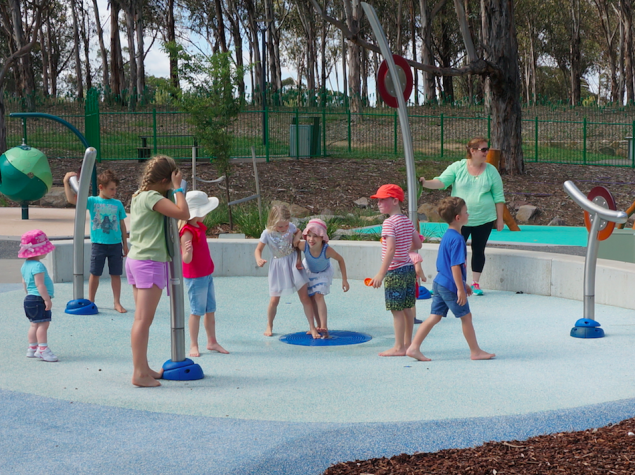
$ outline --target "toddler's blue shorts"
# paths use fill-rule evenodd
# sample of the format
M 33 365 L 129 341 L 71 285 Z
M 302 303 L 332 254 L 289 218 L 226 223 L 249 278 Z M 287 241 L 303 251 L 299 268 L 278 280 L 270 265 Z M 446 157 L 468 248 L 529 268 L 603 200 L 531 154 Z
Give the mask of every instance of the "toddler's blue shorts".
M 26 295 L 24 302 L 24 306 L 25 314 L 31 323 L 39 323 L 50 322 L 52 319 L 52 314 L 51 310 L 45 310 L 46 305 L 44 300 L 41 296 L 35 295 Z
M 454 314 L 456 318 L 460 318 L 470 313 L 469 303 L 467 302 L 462 306 L 457 303 L 458 298 L 457 293 L 450 290 L 440 285 L 436 281 L 433 284 L 433 297 L 430 314 L 435 315 L 441 315 L 442 317 L 446 317 L 449 309 Z
M 214 284 L 212 274 L 207 276 L 196 278 L 184 278 L 185 285 L 187 289 L 191 311 L 191 314 L 201 316 L 205 315 L 207 313 L 211 313 L 216 311 L 216 306 Z

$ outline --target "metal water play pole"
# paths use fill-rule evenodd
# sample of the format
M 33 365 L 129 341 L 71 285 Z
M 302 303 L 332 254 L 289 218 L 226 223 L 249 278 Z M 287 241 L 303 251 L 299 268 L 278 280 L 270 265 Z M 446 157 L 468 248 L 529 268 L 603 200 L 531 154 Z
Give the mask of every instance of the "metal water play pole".
M 628 215 L 623 211 L 618 211 L 605 208 L 587 198 L 575 185 L 571 180 L 564 183 L 564 188 L 566 192 L 582 209 L 590 214 L 592 223 L 589 233 L 585 263 L 584 280 L 583 319 L 591 321 L 590 327 L 594 327 L 598 326 L 595 322 L 595 282 L 597 258 L 599 243 L 598 234 L 603 223 L 607 221 L 618 223 L 625 223 L 628 219 Z M 573 331 L 572 329 L 572 336 L 576 336 Z
M 94 166 L 97 152 L 95 148 L 89 146 L 85 152 L 80 175 L 79 180 L 71 179 L 70 184 L 77 196 L 74 224 L 73 243 L 73 299 L 67 305 L 65 312 L 71 314 L 89 315 L 98 313 L 98 309 L 94 303 L 84 299 L 84 242 L 86 215 L 88 194 L 90 185 L 91 175 L 88 171 L 94 170 Z
M 417 191 L 416 173 L 414 162 L 414 154 L 407 110 L 403 92 L 392 53 L 384 32 L 380 24 L 373 6 L 361 1 L 361 5 L 368 18 L 379 47 L 388 67 L 398 102 L 398 113 L 404 146 L 404 151 L 407 175 L 408 214 L 418 232 Z

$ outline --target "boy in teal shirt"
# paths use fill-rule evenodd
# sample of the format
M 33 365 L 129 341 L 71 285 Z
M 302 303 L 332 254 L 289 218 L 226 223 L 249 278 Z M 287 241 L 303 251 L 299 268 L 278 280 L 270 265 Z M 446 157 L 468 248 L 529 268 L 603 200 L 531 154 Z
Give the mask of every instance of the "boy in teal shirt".
M 124 220 L 126 216 L 125 210 L 121 201 L 114 199 L 119 181 L 111 170 L 105 170 L 98 177 L 99 196 L 88 196 L 87 209 L 90 213 L 91 259 L 89 283 L 89 300 L 94 302 L 101 274 L 107 257 L 114 299 L 114 309 L 121 313 L 128 312 L 120 303 L 121 285 L 121 276 L 123 272 L 123 257 L 128 254 L 127 231 Z M 77 198 L 71 189 L 69 181 L 71 177 L 78 174 L 69 171 L 64 178 L 66 196 L 69 203 L 76 204 Z

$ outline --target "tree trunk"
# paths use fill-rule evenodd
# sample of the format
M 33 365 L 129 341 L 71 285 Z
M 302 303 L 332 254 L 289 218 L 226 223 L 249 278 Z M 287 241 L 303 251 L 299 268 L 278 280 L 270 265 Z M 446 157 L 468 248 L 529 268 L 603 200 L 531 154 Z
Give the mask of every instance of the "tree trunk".
M 480 4 L 481 10 L 481 47 L 483 50 L 483 59 L 488 60 L 487 53 L 487 35 L 486 33 L 487 19 L 485 15 L 485 0 L 481 0 Z M 483 77 L 483 98 L 484 114 L 491 114 L 491 92 L 490 81 L 489 77 Z
M 342 32 L 342 45 L 341 43 L 342 51 L 342 70 L 343 88 L 344 104 L 346 107 L 350 107 L 349 98 L 348 86 L 347 63 L 347 46 L 344 34 Z
M 570 7 L 571 16 L 570 65 L 571 93 L 571 101 L 572 105 L 576 105 L 580 103 L 581 97 L 581 59 L 580 14 L 580 0 L 571 0 Z
M 28 111 L 35 111 L 35 106 L 34 96 L 35 90 L 35 83 L 31 57 L 30 53 L 18 58 L 20 83 L 19 86 L 20 92 L 25 99 Z M 13 32 L 16 45 L 16 51 L 27 44 L 23 27 L 22 18 L 22 14 L 19 0 L 8 0 L 12 15 L 13 27 Z
M 52 42 L 50 21 L 48 17 L 46 21 L 47 27 L 47 41 L 48 61 L 49 74 L 51 89 L 51 95 L 55 98 L 57 95 L 57 68 L 55 62 L 52 48 L 53 42 Z
M 416 0 L 412 0 L 410 5 L 411 19 L 411 25 L 410 23 L 411 31 L 412 57 L 413 61 L 417 61 L 416 34 L 415 9 L 415 4 Z M 414 104 L 418 106 L 419 104 L 418 77 L 418 70 L 414 68 L 413 73 L 414 99 Z
M 129 97 L 128 107 L 131 112 L 136 109 L 137 96 L 137 92 L 136 88 L 137 84 L 137 68 L 135 40 L 135 35 L 134 12 L 135 6 L 133 2 L 130 2 L 127 7 L 125 14 L 126 18 L 126 33 L 128 45 L 129 61 L 129 75 L 128 79 Z
M 4 89 L 0 84 L 0 155 L 4 153 L 7 149 L 6 134 L 5 113 L 4 96 Z
M 167 39 L 172 45 L 176 45 L 175 21 L 174 12 L 175 0 L 168 0 L 167 17 Z M 170 80 L 172 87 L 176 90 L 180 90 L 179 74 L 178 67 L 178 58 L 175 50 L 171 49 L 169 54 L 170 76 Z
M 421 18 L 421 27 L 422 45 L 421 53 L 422 63 L 428 65 L 434 65 L 434 59 L 432 51 L 432 23 L 433 19 L 428 0 L 420 0 Z M 424 89 L 425 103 L 433 103 L 437 101 L 435 85 L 435 78 L 433 74 L 427 72 L 423 72 L 423 85 Z
M 518 50 L 515 27 L 513 2 L 506 0 L 486 0 L 485 5 L 487 16 L 488 55 L 502 72 L 491 77 L 492 109 L 491 147 L 501 150 L 508 171 L 512 174 L 524 174 L 524 165 L 522 148 L 520 95 L 521 87 L 517 54 Z
M 320 46 L 321 68 L 320 74 L 321 80 L 321 106 L 324 107 L 326 106 L 326 79 L 327 81 L 326 65 L 327 61 L 326 56 L 327 36 L 328 30 L 326 21 L 322 20 L 321 25 L 321 42 Z M 328 4 L 328 0 L 325 3 L 325 9 Z
M 87 28 L 87 24 L 86 18 L 87 14 L 82 4 L 81 14 L 82 13 L 80 28 L 81 38 L 84 48 L 85 63 L 86 73 L 86 88 L 88 92 L 92 87 L 92 74 L 89 55 L 90 53 L 90 40 Z
M 398 55 L 402 55 L 402 19 L 403 13 L 402 15 L 403 0 L 398 0 L 397 12 L 396 37 L 396 43 L 395 47 L 393 51 Z
M 625 55 L 624 51 L 625 47 L 625 40 L 624 23 L 620 17 L 619 26 L 619 44 L 618 48 L 619 52 L 619 68 L 618 85 L 618 89 L 619 105 L 622 105 L 624 100 L 625 74 L 625 70 L 624 65 Z
M 361 113 L 361 47 L 350 41 L 348 47 L 348 69 L 349 73 L 348 77 L 350 106 L 351 112 L 357 114 Z M 359 32 L 359 25 L 361 13 L 361 6 L 359 0 L 351 0 L 350 7 L 347 12 L 347 22 L 349 30 L 355 34 Z M 359 120 L 359 116 L 355 115 L 355 120 Z
M 234 44 L 236 61 L 236 65 L 239 70 L 242 70 L 244 65 L 243 56 L 243 41 L 240 28 L 240 15 L 237 10 L 234 0 L 227 0 L 228 8 L 228 19 L 230 23 L 230 30 Z M 239 77 L 238 83 L 239 95 L 244 102 L 245 99 L 245 87 L 244 74 Z M 254 64 L 251 55 L 251 47 L 250 49 L 250 64 Z
M 215 11 L 217 23 L 217 34 L 218 42 L 220 46 L 222 53 L 227 53 L 228 51 L 225 29 L 221 0 L 214 0 Z
M 119 21 L 120 3 L 116 0 L 110 0 L 110 8 L 111 12 L 110 19 L 110 32 L 111 36 L 110 41 L 110 64 L 111 68 L 110 75 L 110 93 L 115 96 L 120 96 L 122 85 L 119 56 L 120 49 L 119 38 Z
M 98 7 L 97 0 L 92 0 L 93 7 L 95 16 L 95 22 L 99 44 L 101 57 L 102 61 L 102 87 L 105 89 L 109 84 L 108 52 L 106 50 L 103 38 L 103 31 L 99 15 L 99 11 Z
M 624 24 L 624 44 L 625 48 L 624 53 L 624 67 L 627 104 L 633 104 L 635 101 L 635 97 L 633 83 L 633 44 L 632 21 L 632 0 L 620 0 L 620 5 L 622 17 Z
M 146 86 L 145 77 L 145 58 L 144 33 L 144 24 L 142 3 L 137 8 L 135 14 L 137 49 L 137 94 L 141 95 L 145 93 Z
M 247 25 L 249 34 L 250 50 L 254 60 L 252 63 L 255 67 L 251 69 L 252 73 L 252 94 L 254 95 L 252 103 L 256 104 L 261 104 L 261 94 L 258 94 L 262 68 L 260 48 L 258 34 L 259 33 L 257 24 L 255 20 L 255 8 L 253 0 L 243 0 L 245 8 L 247 12 Z
M 48 55 L 49 53 L 46 46 L 44 31 L 44 25 L 41 25 L 40 30 L 40 44 L 42 55 L 42 67 L 43 89 L 43 93 L 46 98 L 49 94 L 49 64 Z
M 80 100 L 84 96 L 82 76 L 82 67 L 80 57 L 80 47 L 79 30 L 77 14 L 77 4 L 75 0 L 71 0 L 70 5 L 72 14 L 73 26 L 73 37 L 74 49 L 73 53 L 75 61 L 76 87 L 77 96 Z

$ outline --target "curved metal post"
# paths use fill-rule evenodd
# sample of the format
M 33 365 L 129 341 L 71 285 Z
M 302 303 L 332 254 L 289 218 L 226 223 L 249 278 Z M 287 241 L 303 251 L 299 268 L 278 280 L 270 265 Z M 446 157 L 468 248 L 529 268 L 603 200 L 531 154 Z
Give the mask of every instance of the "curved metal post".
M 165 223 L 170 228 L 165 231 L 168 233 L 167 239 L 171 240 L 173 252 L 171 254 L 172 259 L 168 264 L 169 278 L 171 326 L 171 360 L 176 363 L 185 361 L 184 302 L 182 263 L 178 225 L 176 219 L 172 218 L 168 218 Z
M 408 191 L 408 214 L 418 233 L 417 190 L 416 174 L 414 162 L 414 155 L 407 111 L 402 89 L 394 60 L 387 40 L 373 7 L 367 3 L 361 2 L 362 7 L 367 16 L 381 51 L 387 63 L 399 104 L 398 111 L 404 146 L 404 151 L 406 164 Z
M 96 149 L 92 147 L 88 147 L 85 152 L 84 158 L 82 164 L 82 172 L 79 178 L 79 183 L 77 191 L 77 200 L 74 224 L 73 247 L 73 300 L 83 299 L 84 291 L 84 240 L 86 216 L 88 192 L 90 186 L 91 172 L 94 168 L 94 165 L 97 153 Z
M 598 205 L 587 198 L 575 185 L 572 181 L 565 181 L 564 186 L 565 192 L 584 210 L 593 215 L 591 228 L 589 233 L 585 263 L 584 280 L 583 319 L 595 320 L 594 308 L 595 302 L 595 281 L 597 258 L 599 245 L 598 234 L 601 224 L 601 220 L 609 221 L 617 223 L 625 223 L 628 219 L 628 215 L 623 211 L 610 210 Z

